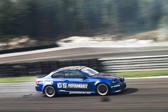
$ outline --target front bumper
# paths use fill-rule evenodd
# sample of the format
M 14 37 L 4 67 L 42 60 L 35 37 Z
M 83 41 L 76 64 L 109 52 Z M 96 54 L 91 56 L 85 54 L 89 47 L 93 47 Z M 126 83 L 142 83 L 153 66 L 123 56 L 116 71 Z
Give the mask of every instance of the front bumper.
M 120 92 L 126 89 L 126 82 L 122 82 L 124 83 L 121 83 L 114 85 L 111 86 L 111 93 L 115 93 Z

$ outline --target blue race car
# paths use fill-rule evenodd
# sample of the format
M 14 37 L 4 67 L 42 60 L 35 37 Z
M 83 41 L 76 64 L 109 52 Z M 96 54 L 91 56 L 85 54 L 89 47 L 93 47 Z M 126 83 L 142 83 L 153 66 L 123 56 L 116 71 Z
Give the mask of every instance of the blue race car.
M 37 92 L 40 92 L 44 94 L 49 97 L 54 97 L 55 95 L 62 94 L 87 94 L 96 93 L 100 95 L 106 95 L 110 93 L 114 93 L 119 92 L 126 89 L 126 83 L 124 78 L 118 75 L 110 74 L 106 74 L 100 73 L 88 67 L 82 66 L 71 66 L 69 67 L 61 68 L 57 70 L 52 72 L 49 74 L 45 76 L 37 77 L 36 81 L 36 85 L 35 88 Z

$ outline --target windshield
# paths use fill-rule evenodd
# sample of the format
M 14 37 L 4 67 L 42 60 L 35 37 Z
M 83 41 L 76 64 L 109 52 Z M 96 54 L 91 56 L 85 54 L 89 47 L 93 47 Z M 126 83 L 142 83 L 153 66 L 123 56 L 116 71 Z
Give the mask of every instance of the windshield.
M 83 72 L 89 76 L 94 76 L 100 73 L 98 72 L 97 71 L 87 67 L 86 67 L 82 69 L 82 73 Z

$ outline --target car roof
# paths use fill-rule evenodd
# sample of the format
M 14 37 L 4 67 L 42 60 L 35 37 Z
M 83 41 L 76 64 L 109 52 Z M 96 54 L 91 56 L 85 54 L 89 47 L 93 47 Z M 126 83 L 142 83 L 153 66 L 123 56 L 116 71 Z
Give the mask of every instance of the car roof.
M 80 70 L 86 67 L 87 66 L 67 66 L 69 67 L 64 67 L 57 70 L 57 71 L 66 70 L 64 69 L 76 70 Z

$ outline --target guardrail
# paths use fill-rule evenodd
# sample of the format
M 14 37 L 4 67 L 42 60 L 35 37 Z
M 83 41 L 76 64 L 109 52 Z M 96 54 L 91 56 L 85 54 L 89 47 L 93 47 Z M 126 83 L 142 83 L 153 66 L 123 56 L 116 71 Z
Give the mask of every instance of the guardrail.
M 151 70 L 161 70 L 168 69 L 168 55 L 161 55 L 159 56 L 145 56 L 133 57 L 117 58 L 99 59 L 99 61 L 101 64 L 101 70 L 107 72 L 117 72 L 134 71 Z

